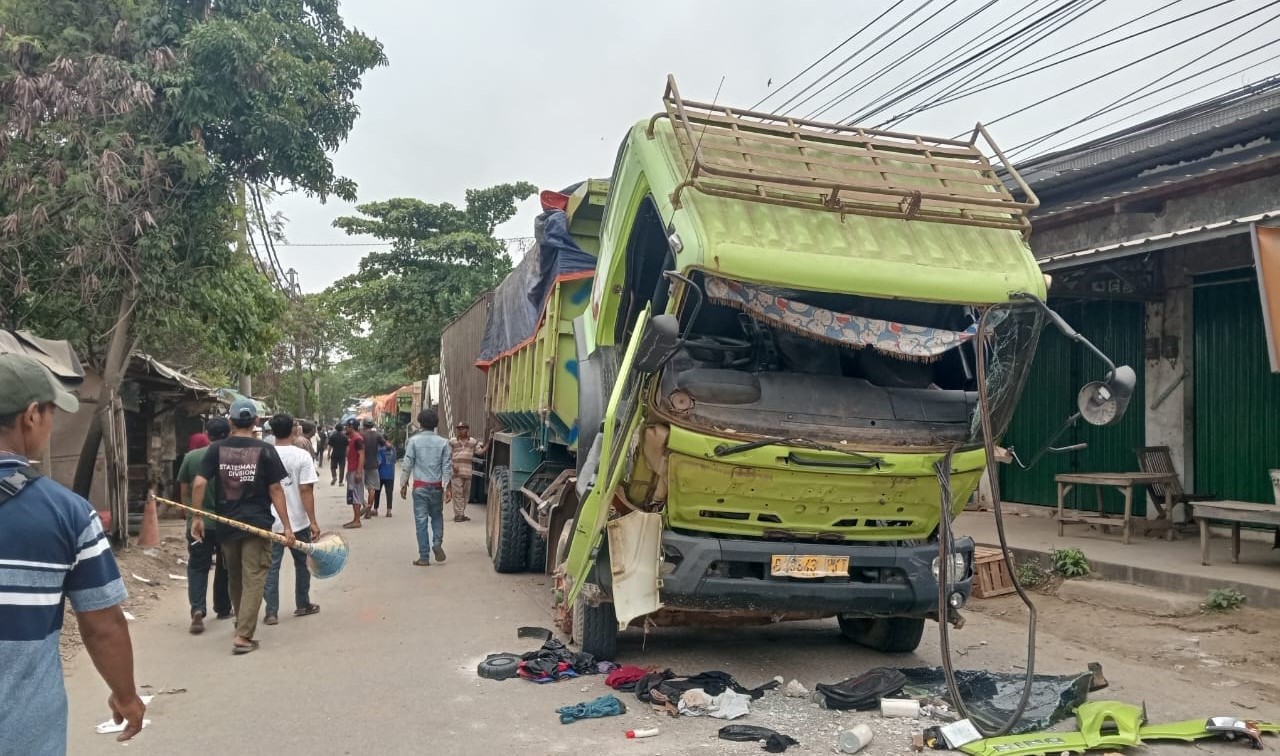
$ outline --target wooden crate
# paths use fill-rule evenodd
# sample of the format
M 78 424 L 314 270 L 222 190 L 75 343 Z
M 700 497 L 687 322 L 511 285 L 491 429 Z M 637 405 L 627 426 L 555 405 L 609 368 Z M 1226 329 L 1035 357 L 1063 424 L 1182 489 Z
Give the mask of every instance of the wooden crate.
M 974 554 L 974 568 L 973 597 L 978 598 L 988 598 L 1013 593 L 1015 589 L 1000 548 L 976 547 Z

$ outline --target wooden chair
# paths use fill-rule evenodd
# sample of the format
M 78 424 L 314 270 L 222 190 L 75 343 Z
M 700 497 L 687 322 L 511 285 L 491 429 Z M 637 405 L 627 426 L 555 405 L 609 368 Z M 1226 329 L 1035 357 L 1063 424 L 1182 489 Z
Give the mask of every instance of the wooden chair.
M 1169 446 L 1139 447 L 1136 451 L 1140 471 L 1145 472 L 1177 475 L 1172 462 Z M 1216 500 L 1221 498 L 1213 494 L 1198 494 L 1184 492 L 1180 481 L 1171 485 L 1171 500 L 1174 505 L 1181 503 L 1187 508 L 1183 525 L 1192 523 L 1191 509 L 1195 502 Z M 1163 511 L 1163 506 L 1166 496 L 1166 484 L 1152 484 L 1147 487 L 1150 498 L 1158 511 Z M 1167 513 L 1171 518 L 1173 513 Z

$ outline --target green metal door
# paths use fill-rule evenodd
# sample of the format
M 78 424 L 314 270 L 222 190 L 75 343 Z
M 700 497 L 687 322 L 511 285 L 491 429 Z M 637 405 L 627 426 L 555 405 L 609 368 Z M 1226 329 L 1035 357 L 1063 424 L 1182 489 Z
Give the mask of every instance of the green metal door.
M 1271 374 L 1258 288 L 1252 268 L 1197 278 L 1193 301 L 1195 353 L 1194 370 L 1194 448 L 1195 492 L 1211 493 L 1226 499 L 1274 504 L 1268 470 L 1280 467 L 1280 376 Z
M 1144 303 L 1113 300 L 1053 301 L 1054 308 L 1118 364 L 1129 364 L 1138 374 L 1137 386 L 1126 416 L 1116 426 L 1096 427 L 1080 421 L 1055 442 L 1055 447 L 1086 443 L 1086 449 L 1062 454 L 1047 453 L 1032 470 L 1023 470 L 1015 464 L 1000 466 L 1002 496 L 1005 501 L 1056 507 L 1055 475 L 1064 472 L 1117 472 L 1137 470 L 1136 449 L 1144 445 L 1145 432 L 1143 372 Z M 1028 462 L 1075 410 L 1076 393 L 1085 383 L 1103 378 L 1105 366 L 1083 347 L 1073 344 L 1051 327 L 1044 332 L 1026 387 L 1003 443 L 1014 447 L 1023 462 Z M 1071 505 L 1096 507 L 1095 491 L 1079 488 L 1071 493 Z M 1104 511 L 1122 512 L 1124 499 L 1115 491 L 1104 491 Z M 1135 495 L 1134 512 L 1145 515 L 1145 499 Z

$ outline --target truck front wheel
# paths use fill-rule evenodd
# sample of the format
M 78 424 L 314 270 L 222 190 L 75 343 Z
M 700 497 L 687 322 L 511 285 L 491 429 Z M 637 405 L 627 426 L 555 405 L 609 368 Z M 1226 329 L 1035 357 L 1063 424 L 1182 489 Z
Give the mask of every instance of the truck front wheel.
M 573 636 L 583 652 L 592 655 L 598 660 L 612 661 L 616 655 L 618 630 L 614 605 L 609 601 L 593 606 L 587 602 L 581 591 L 573 606 Z
M 849 640 L 877 651 L 888 653 L 908 653 L 914 651 L 920 644 L 924 629 L 925 619 L 908 617 L 872 618 L 838 615 L 838 621 L 842 634 Z
M 520 514 L 520 493 L 512 490 L 509 467 L 494 467 L 491 474 L 486 511 L 487 550 L 492 559 L 495 571 L 499 573 L 521 573 L 528 567 L 530 527 Z

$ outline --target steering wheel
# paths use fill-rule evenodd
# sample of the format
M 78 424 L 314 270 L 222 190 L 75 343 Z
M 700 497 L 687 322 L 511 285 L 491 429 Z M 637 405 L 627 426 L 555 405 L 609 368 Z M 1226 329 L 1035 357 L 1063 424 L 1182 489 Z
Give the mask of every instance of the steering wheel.
M 751 342 L 741 339 L 715 335 L 697 334 L 684 339 L 683 345 L 693 357 L 704 361 L 718 363 L 718 367 L 738 368 L 751 363 L 753 346 Z
M 684 339 L 684 346 L 693 349 L 699 349 L 729 353 L 751 349 L 753 345 L 750 341 L 723 336 L 699 334 Z

